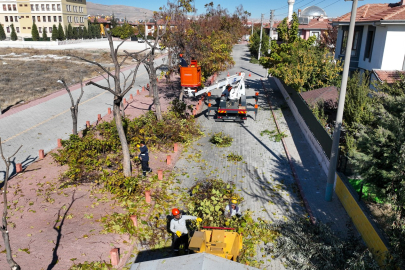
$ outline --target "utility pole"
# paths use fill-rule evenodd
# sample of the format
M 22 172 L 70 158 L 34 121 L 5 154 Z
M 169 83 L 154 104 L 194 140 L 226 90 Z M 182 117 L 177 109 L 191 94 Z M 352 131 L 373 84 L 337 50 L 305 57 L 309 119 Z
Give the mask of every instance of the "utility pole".
M 147 25 L 146 20 L 147 16 L 146 18 L 146 12 L 145 15 L 145 50 L 147 47 L 147 41 L 146 43 L 147 37 Z
M 263 18 L 264 14 L 261 14 L 261 24 L 260 39 L 259 47 L 258 56 L 258 60 L 260 60 L 261 52 L 262 37 L 263 25 Z
M 274 10 L 270 10 L 270 20 L 269 37 L 269 45 L 268 54 L 270 54 L 271 50 L 271 42 L 273 34 L 273 29 L 272 31 L 274 24 Z
M 254 26 L 253 19 L 252 17 L 252 23 L 251 21 L 252 25 L 251 36 L 253 36 L 253 30 Z
M 347 84 L 351 55 L 353 39 L 354 30 L 356 17 L 357 7 L 358 0 L 353 0 L 350 22 L 348 37 L 346 48 L 344 63 L 344 67 L 342 77 L 339 99 L 335 128 L 333 136 L 333 141 L 330 159 L 327 182 L 325 197 L 325 200 L 329 202 L 332 200 L 333 189 L 334 185 L 336 172 L 337 162 L 339 151 L 339 144 L 342 122 L 344 107 Z M 352 1 L 350 0 L 344 0 L 347 1 Z

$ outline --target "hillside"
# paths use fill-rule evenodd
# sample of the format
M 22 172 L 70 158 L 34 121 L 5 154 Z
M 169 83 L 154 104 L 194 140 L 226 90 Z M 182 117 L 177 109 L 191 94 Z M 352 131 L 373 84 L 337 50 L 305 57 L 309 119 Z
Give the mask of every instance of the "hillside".
M 147 9 L 135 7 L 120 5 L 107 5 L 99 4 L 91 2 L 87 2 L 87 11 L 89 15 L 110 15 L 114 14 L 116 18 L 124 19 L 126 17 L 128 21 L 142 20 L 145 19 L 145 12 L 148 19 L 153 17 L 153 11 Z

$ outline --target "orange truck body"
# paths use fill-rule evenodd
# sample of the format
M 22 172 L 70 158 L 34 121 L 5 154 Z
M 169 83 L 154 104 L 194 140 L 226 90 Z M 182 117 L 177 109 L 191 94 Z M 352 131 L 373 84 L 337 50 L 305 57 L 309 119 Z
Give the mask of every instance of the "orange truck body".
M 180 67 L 180 71 L 181 85 L 183 87 L 192 87 L 190 88 L 202 86 L 201 85 L 201 67 L 199 66 L 198 65 L 196 60 L 191 60 L 191 64 L 187 67 Z

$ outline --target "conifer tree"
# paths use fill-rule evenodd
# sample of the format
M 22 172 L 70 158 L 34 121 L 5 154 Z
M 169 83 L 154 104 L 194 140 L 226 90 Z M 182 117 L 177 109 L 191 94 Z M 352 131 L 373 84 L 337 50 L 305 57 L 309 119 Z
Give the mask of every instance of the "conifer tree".
M 47 41 L 48 37 L 46 32 L 46 28 L 44 26 L 43 33 L 42 37 L 43 41 Z
M 0 40 L 5 40 L 6 39 L 6 35 L 2 24 L 0 24 Z
M 58 39 L 58 30 L 56 26 L 57 25 L 53 25 L 52 32 L 52 40 L 55 41 Z
M 74 37 L 73 29 L 70 23 L 68 25 L 66 37 L 68 38 L 66 39 L 73 39 Z
M 17 35 L 15 31 L 14 25 L 12 23 L 11 26 L 11 39 L 12 41 L 16 41 L 17 39 Z
M 58 40 L 65 40 L 65 33 L 61 24 L 62 23 L 59 23 L 58 28 Z
M 38 41 L 39 39 L 39 34 L 38 29 L 34 21 L 33 23 L 31 32 L 32 36 L 32 40 L 34 41 Z
M 89 38 L 88 31 L 86 27 L 84 27 L 83 30 L 83 37 L 84 39 L 88 39 Z
M 82 27 L 78 27 L 78 38 L 81 39 L 83 38 L 83 28 Z

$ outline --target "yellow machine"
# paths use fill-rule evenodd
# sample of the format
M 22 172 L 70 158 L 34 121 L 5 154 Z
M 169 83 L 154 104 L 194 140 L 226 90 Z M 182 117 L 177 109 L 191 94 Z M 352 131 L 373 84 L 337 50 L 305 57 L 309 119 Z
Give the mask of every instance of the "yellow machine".
M 196 231 L 190 241 L 189 248 L 190 249 L 197 253 L 201 253 L 204 252 L 219 256 L 220 257 L 231 260 L 236 261 L 242 248 L 242 236 L 238 233 L 230 230 L 234 230 L 234 228 L 210 227 L 201 227 L 204 229 L 200 231 Z

